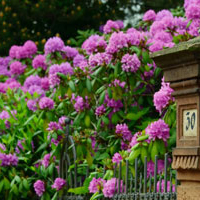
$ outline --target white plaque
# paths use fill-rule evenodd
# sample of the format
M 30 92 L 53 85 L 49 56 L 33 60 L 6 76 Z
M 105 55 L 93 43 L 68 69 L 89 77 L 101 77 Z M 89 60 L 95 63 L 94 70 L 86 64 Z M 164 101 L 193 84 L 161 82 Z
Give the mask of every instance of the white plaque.
M 189 110 L 183 110 L 183 136 L 197 136 L 197 109 L 191 109 Z

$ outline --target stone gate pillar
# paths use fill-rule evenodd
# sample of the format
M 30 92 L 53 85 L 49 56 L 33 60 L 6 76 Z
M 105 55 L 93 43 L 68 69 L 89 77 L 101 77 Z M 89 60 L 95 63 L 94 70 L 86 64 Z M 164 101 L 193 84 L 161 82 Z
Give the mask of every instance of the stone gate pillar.
M 174 89 L 173 97 L 174 95 L 177 107 L 177 114 L 176 147 L 173 151 L 173 160 L 172 167 L 177 170 L 177 177 L 181 184 L 178 186 L 177 193 L 177 200 L 200 200 L 200 36 L 187 42 L 184 42 L 174 47 L 169 49 L 165 49 L 158 52 L 153 53 L 151 57 L 152 57 L 157 66 L 163 70 L 165 79 L 166 82 L 170 82 L 170 86 Z

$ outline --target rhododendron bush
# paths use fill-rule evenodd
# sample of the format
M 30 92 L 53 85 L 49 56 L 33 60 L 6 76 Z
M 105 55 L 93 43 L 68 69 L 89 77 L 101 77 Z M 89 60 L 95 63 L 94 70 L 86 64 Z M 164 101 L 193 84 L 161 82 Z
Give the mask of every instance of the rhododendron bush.
M 110 198 L 114 195 L 114 184 L 119 184 L 113 176 L 115 164 L 122 163 L 122 176 L 125 170 L 125 161 L 129 159 L 130 169 L 134 177 L 134 161 L 137 156 L 141 167 L 146 156 L 148 161 L 147 168 L 147 176 L 154 175 L 154 167 L 155 155 L 159 155 L 158 164 L 158 172 L 162 175 L 164 167 L 164 153 L 170 152 L 175 143 L 175 106 L 170 85 L 165 82 L 160 69 L 149 56 L 152 52 L 166 48 L 199 35 L 198 31 L 200 26 L 200 9 L 198 0 L 185 1 L 186 17 L 177 17 L 167 10 L 163 10 L 157 13 L 151 10 L 145 13 L 140 29 L 130 28 L 124 28 L 123 22 L 109 20 L 105 25 L 102 33 L 90 36 L 80 47 L 67 47 L 60 37 L 49 38 L 44 46 L 44 52 L 38 52 L 34 42 L 28 41 L 20 46 L 13 45 L 10 49 L 9 56 L 0 59 L 0 72 L 1 76 L 0 89 L 0 160 L 1 165 L 0 182 L 0 199 L 33 199 L 39 197 L 46 199 L 56 199 L 65 189 L 67 180 L 60 178 L 58 174 L 59 170 L 58 166 L 66 130 L 66 118 L 70 119 L 70 133 L 74 140 L 76 149 L 78 172 L 84 173 L 83 166 L 89 165 L 91 171 L 98 171 L 96 178 L 92 172 L 82 188 L 78 190 L 70 189 L 69 191 L 77 193 L 92 193 L 96 195 L 100 193 Z M 104 164 L 106 172 L 103 177 L 103 168 Z M 123 183 L 120 184 L 121 190 L 123 190 Z M 193 8 L 199 11 L 193 13 Z M 73 165 L 68 169 L 73 171 Z

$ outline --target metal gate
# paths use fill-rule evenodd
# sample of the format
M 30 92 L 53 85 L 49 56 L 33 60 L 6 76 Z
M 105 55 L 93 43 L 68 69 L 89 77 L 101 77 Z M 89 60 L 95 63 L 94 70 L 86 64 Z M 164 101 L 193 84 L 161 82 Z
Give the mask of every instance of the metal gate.
M 122 167 L 122 163 L 116 164 L 114 170 L 114 177 L 116 178 L 115 191 L 115 195 L 111 198 L 107 198 L 103 197 L 98 199 L 128 200 L 167 200 L 177 200 L 177 182 L 176 171 L 170 169 L 170 164 L 168 160 L 168 154 L 165 154 L 164 170 L 165 171 L 159 174 L 158 169 L 158 156 L 155 156 L 155 158 L 153 174 L 148 173 L 147 164 L 147 159 L 146 157 L 142 166 L 140 162 L 136 157 L 134 164 L 134 168 L 130 168 L 129 160 L 126 161 L 126 165 Z M 85 166 L 85 176 L 78 174 L 77 169 L 78 167 L 76 161 L 77 158 L 75 146 L 72 136 L 70 136 L 70 131 L 69 126 L 70 120 L 67 121 L 66 133 L 64 143 L 62 149 L 60 161 L 59 166 L 59 176 L 67 181 L 66 191 L 58 200 L 89 200 L 92 195 L 90 194 L 80 195 L 76 195 L 72 193 L 67 192 L 69 188 L 75 188 L 83 186 L 84 180 L 88 177 L 91 172 L 89 166 Z M 106 172 L 106 168 L 102 166 L 104 175 Z M 120 186 L 123 185 L 123 187 Z

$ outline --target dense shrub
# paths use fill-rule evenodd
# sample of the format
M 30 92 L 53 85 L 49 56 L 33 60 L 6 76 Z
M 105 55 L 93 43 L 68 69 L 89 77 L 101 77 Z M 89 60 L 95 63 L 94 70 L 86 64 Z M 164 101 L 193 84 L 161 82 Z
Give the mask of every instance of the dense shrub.
M 78 156 L 77 162 L 80 172 L 85 163 L 93 170 L 99 167 L 97 179 L 91 174 L 89 180 L 81 192 L 88 193 L 102 193 L 107 197 L 112 197 L 116 180 L 113 176 L 114 164 L 121 162 L 124 170 L 126 158 L 130 163 L 130 168 L 133 173 L 134 158 L 138 157 L 141 165 L 144 161 L 144 157 L 147 156 L 148 162 L 148 175 L 153 174 L 154 156 L 159 155 L 159 163 L 158 170 L 162 175 L 163 169 L 163 157 L 166 152 L 171 152 L 171 147 L 175 145 L 175 109 L 174 100 L 171 95 L 173 91 L 163 78 L 160 85 L 162 75 L 160 70 L 150 58 L 149 53 L 168 47 L 172 47 L 177 43 L 185 41 L 198 35 L 200 15 L 192 13 L 192 8 L 196 5 L 195 9 L 199 9 L 198 2 L 194 0 L 191 4 L 185 3 L 186 14 L 188 18 L 174 17 L 170 11 L 162 10 L 156 14 L 152 11 L 146 12 L 140 30 L 132 28 L 124 29 L 121 21 L 108 21 L 104 27 L 104 34 L 91 36 L 82 44 L 82 48 L 73 48 L 65 45 L 61 38 L 57 37 L 50 38 L 44 45 L 44 53 L 38 52 L 35 43 L 28 41 L 21 46 L 14 45 L 10 48 L 9 57 L 1 58 L 0 72 L 1 76 L 0 91 L 0 105 L 1 109 L 0 118 L 0 152 L 1 167 L 0 180 L 0 197 L 4 199 L 24 199 L 40 197 L 47 199 L 54 198 L 65 188 L 66 180 L 59 178 L 57 172 L 66 125 L 65 121 L 66 117 L 71 119 L 71 133 L 75 142 Z M 106 166 L 106 174 L 103 178 L 102 165 Z

